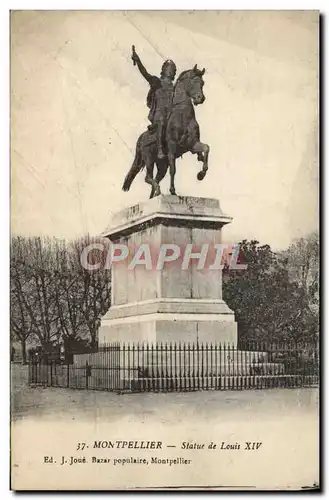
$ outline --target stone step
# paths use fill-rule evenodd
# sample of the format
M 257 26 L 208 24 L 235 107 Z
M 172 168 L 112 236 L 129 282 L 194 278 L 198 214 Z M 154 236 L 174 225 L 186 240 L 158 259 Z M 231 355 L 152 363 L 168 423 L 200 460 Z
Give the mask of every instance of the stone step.
M 157 365 L 145 364 L 135 368 L 122 368 L 120 371 L 120 378 L 136 378 L 137 373 L 139 378 L 169 377 L 200 376 L 213 376 L 215 377 L 221 375 L 229 376 L 238 375 L 273 375 L 284 374 L 284 364 L 280 363 L 243 363 L 233 362 L 231 363 L 219 363 L 216 365 L 202 366 L 202 364 L 189 364 L 185 365 L 183 364 L 164 367 Z
M 164 378 L 127 379 L 120 381 L 125 390 L 132 391 L 187 391 L 210 390 L 227 390 L 250 389 L 260 389 L 280 387 L 312 386 L 318 383 L 318 377 L 314 376 L 291 375 L 280 374 L 276 375 L 265 375 L 247 376 L 247 375 L 211 377 L 196 377 Z

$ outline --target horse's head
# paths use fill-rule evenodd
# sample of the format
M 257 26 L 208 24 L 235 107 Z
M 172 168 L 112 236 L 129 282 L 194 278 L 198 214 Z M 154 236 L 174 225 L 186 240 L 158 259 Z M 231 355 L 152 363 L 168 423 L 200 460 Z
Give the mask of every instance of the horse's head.
M 194 69 L 188 70 L 183 72 L 178 79 L 177 83 L 180 81 L 184 82 L 184 86 L 185 90 L 188 95 L 192 100 L 194 105 L 202 104 L 205 100 L 205 96 L 203 92 L 203 88 L 204 84 L 203 78 L 202 78 L 205 72 L 205 69 L 201 70 L 197 68 L 197 64 L 192 68 Z

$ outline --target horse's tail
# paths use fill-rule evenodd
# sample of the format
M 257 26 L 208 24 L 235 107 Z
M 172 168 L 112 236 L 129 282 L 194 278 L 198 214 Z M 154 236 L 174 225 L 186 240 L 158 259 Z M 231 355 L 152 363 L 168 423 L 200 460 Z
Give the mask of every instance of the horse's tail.
M 138 173 L 142 170 L 145 165 L 145 164 L 142 157 L 141 144 L 141 137 L 137 140 L 136 151 L 134 161 L 130 169 L 125 178 L 122 188 L 123 191 L 129 191 L 130 188 L 133 181 Z

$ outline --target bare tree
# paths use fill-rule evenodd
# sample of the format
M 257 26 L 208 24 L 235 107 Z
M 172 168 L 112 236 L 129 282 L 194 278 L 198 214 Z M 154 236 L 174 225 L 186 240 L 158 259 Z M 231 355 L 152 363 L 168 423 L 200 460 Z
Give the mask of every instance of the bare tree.
M 64 339 L 82 337 L 85 330 L 84 326 L 85 322 L 81 306 L 82 295 L 81 282 L 79 274 L 76 270 L 67 246 L 64 242 L 57 242 L 55 247 L 54 278 L 56 283 L 55 292 L 55 303 L 62 332 Z
M 82 294 L 81 305 L 86 324 L 89 330 L 92 345 L 96 345 L 101 318 L 107 311 L 110 307 L 111 293 L 110 270 L 105 268 L 107 247 L 107 242 L 99 239 L 88 236 L 75 242 L 73 248 L 76 266 L 80 277 Z M 91 251 L 89 254 L 89 262 L 94 264 L 99 263 L 99 269 L 95 270 L 89 270 L 84 268 L 81 263 L 81 253 L 88 245 L 101 242 L 104 246 L 104 251 Z
M 32 319 L 24 299 L 24 290 L 26 283 L 26 275 L 21 253 L 22 239 L 15 237 L 12 239 L 11 252 L 10 275 L 10 326 L 11 340 L 15 340 L 19 341 L 21 346 L 23 363 L 26 363 L 27 359 L 26 346 L 28 339 L 32 337 L 34 332 Z
M 34 238 L 26 238 L 16 237 L 15 242 L 16 250 L 14 253 L 12 261 L 12 272 L 11 281 L 16 287 L 16 293 L 19 294 L 20 302 L 29 316 L 29 321 L 32 326 L 33 332 L 45 349 L 61 336 L 61 327 L 58 312 L 56 305 L 56 281 L 54 278 L 54 254 L 52 241 L 48 239 Z
M 19 339 L 26 359 L 26 341 L 32 334 L 38 339 L 45 352 L 51 349 L 62 340 L 79 341 L 86 341 L 95 346 L 101 318 L 106 312 L 110 305 L 110 271 L 104 268 L 106 254 L 91 252 L 90 259 L 102 259 L 100 269 L 93 271 L 86 270 L 81 264 L 81 253 L 85 246 L 97 241 L 87 237 L 69 244 L 64 241 L 52 239 L 13 237 L 12 242 L 11 271 L 11 327 L 12 335 Z

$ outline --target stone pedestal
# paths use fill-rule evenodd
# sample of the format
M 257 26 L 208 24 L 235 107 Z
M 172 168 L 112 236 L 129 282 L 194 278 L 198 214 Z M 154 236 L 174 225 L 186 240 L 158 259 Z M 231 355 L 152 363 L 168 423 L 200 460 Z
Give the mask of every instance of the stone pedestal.
M 155 342 L 179 341 L 196 342 L 228 342 L 235 344 L 237 340 L 237 327 L 233 313 L 222 299 L 222 277 L 221 270 L 208 269 L 215 259 L 214 244 L 221 243 L 221 230 L 224 225 L 231 222 L 231 218 L 222 213 L 218 200 L 212 199 L 163 195 L 118 212 L 103 235 L 114 243 L 126 244 L 130 249 L 129 258 L 112 266 L 112 304 L 108 312 L 102 319 L 99 335 L 99 344 L 117 341 L 126 342 L 138 342 L 142 341 Z M 188 244 L 194 245 L 192 251 L 196 252 L 203 244 L 209 244 L 208 256 L 203 269 L 198 269 L 198 260 L 192 259 L 186 269 L 182 269 L 183 255 Z M 156 270 L 161 245 L 174 243 L 181 248 L 181 257 L 174 261 L 165 263 L 162 270 Z M 152 263 L 152 268 L 148 268 L 149 260 L 145 258 L 145 264 L 139 264 L 129 269 L 137 249 L 144 244 L 149 245 Z

